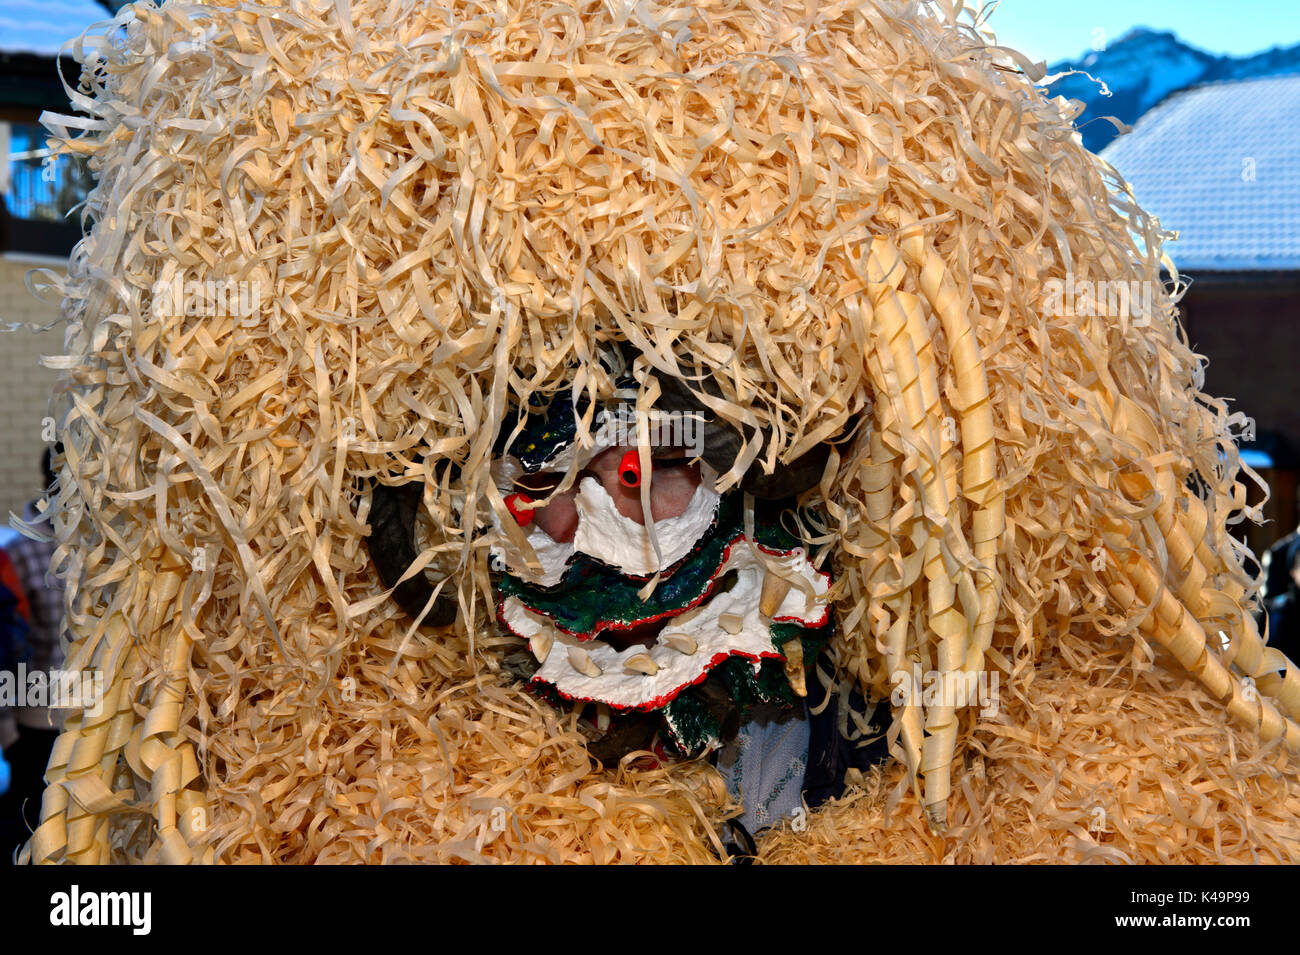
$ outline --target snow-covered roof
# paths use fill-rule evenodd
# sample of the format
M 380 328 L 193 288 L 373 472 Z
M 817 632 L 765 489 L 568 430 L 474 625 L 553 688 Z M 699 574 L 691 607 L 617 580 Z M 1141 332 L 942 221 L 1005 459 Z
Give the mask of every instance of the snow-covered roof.
M 1179 270 L 1300 270 L 1300 81 L 1300 75 L 1211 83 L 1176 93 L 1144 114 L 1130 133 L 1118 137 L 1100 153 L 1129 181 L 1140 205 L 1159 220 L 1163 229 L 1178 231 L 1181 237 L 1166 248 Z
M 57 54 L 64 43 L 76 37 L 92 24 L 111 19 L 111 15 L 106 8 L 94 0 L 3 0 L 0 4 L 0 51 L 7 53 L 32 53 L 49 56 Z

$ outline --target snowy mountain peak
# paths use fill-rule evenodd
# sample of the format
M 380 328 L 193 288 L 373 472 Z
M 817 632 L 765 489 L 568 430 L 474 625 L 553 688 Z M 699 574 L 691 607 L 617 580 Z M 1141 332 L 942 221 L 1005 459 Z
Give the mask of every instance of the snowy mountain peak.
M 1085 102 L 1086 109 L 1077 121 L 1085 146 L 1098 152 L 1118 134 L 1111 123 L 1094 121 L 1103 116 L 1113 116 L 1129 124 L 1173 92 L 1206 82 L 1300 73 L 1300 44 L 1240 57 L 1218 56 L 1184 43 L 1174 32 L 1137 26 L 1115 40 L 1072 60 L 1061 61 L 1050 66 L 1049 73 L 1080 70 L 1105 83 L 1111 94 L 1107 97 L 1098 83 L 1081 73 L 1065 76 L 1048 86 L 1049 93 Z

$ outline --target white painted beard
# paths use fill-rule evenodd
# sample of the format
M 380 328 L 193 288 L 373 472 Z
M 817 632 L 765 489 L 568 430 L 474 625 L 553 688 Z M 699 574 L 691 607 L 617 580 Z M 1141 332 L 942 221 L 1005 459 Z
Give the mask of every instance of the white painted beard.
M 582 480 L 576 502 L 579 519 L 573 545 L 577 550 L 618 569 L 628 576 L 649 576 L 669 567 L 688 554 L 713 523 L 720 497 L 714 488 L 716 476 L 701 462 L 701 479 L 685 511 L 678 516 L 653 522 L 659 550 L 656 556 L 649 528 L 621 514 L 613 500 L 598 480 L 589 477 Z
M 572 542 L 558 543 L 535 523 L 526 537 L 541 566 L 540 574 L 526 567 L 523 557 L 511 548 L 494 546 L 491 552 L 503 558 L 512 574 L 531 584 L 550 588 L 560 582 L 573 555 L 580 552 L 603 562 L 630 576 L 649 576 L 671 566 L 689 553 L 691 548 L 710 530 L 721 498 L 716 489 L 716 473 L 701 461 L 700 482 L 682 515 L 654 522 L 660 555 L 655 555 L 648 528 L 621 514 L 612 498 L 596 478 L 583 478 L 574 499 L 579 521 Z

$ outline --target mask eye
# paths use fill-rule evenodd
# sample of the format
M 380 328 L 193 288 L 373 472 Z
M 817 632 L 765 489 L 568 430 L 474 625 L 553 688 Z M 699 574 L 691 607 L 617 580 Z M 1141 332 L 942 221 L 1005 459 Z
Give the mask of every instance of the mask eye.
M 525 527 L 532 523 L 534 516 L 534 509 L 520 506 L 533 503 L 533 499 L 527 494 L 515 492 L 505 497 L 506 507 L 519 525 Z
M 665 446 L 653 448 L 651 452 L 651 468 L 655 471 L 666 471 L 683 468 L 690 464 L 693 460 L 683 447 Z M 621 457 L 617 472 L 620 483 L 626 488 L 635 488 L 640 486 L 642 475 L 639 451 L 635 448 L 630 448 Z
M 633 448 L 625 452 L 620 461 L 618 469 L 619 480 L 622 485 L 629 488 L 636 488 L 641 482 L 641 468 L 638 449 Z

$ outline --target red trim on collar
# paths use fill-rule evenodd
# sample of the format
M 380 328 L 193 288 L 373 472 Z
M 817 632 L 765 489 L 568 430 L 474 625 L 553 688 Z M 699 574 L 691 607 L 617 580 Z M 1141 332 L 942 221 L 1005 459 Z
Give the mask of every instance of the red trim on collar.
M 699 605 L 713 594 L 713 585 L 730 556 L 734 546 L 745 539 L 743 532 L 732 539 L 727 545 L 716 568 L 709 577 L 709 586 L 696 598 L 684 606 L 627 622 L 606 620 L 598 621 L 593 630 L 577 632 L 561 626 L 551 614 L 531 606 L 519 597 L 514 598 L 526 609 L 547 619 L 557 629 L 583 642 L 592 641 L 602 630 L 627 630 L 661 619 L 676 616 Z M 794 614 L 772 618 L 773 622 L 792 622 L 811 629 L 817 629 L 827 624 L 830 604 L 825 604 L 817 621 L 805 621 Z M 499 601 L 496 614 L 497 619 L 506 630 L 520 639 L 529 639 L 513 628 L 504 618 L 505 597 Z M 755 546 L 769 555 L 778 556 L 788 556 L 800 548 L 783 551 L 755 542 Z M 822 576 L 830 586 L 830 572 L 812 568 L 813 572 Z
M 529 681 L 530 685 L 546 686 L 565 699 L 572 702 L 587 702 L 604 703 L 614 710 L 620 712 L 653 711 L 668 705 L 685 689 L 703 682 L 714 668 L 733 656 L 739 656 L 757 663 L 762 659 L 785 659 L 784 655 L 775 651 L 753 654 L 736 650 L 714 654 L 699 676 L 682 684 L 671 691 L 644 703 L 632 705 L 622 705 L 591 697 L 570 695 L 559 689 L 555 684 L 535 676 Z

